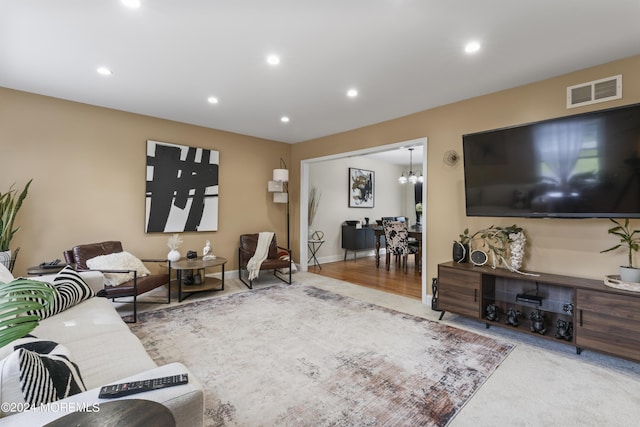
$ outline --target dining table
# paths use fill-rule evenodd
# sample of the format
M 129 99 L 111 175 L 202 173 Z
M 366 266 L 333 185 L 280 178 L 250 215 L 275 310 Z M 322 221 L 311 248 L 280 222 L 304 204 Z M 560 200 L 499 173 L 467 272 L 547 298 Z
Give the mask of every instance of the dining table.
M 422 241 L 423 229 L 421 225 L 416 225 L 408 227 L 408 237 L 417 239 L 418 245 L 418 260 L 420 260 L 418 266 L 420 272 L 421 272 L 422 248 Z M 375 245 L 376 267 L 379 268 L 380 258 L 381 238 L 384 237 L 384 228 L 380 225 L 374 226 L 375 238 Z

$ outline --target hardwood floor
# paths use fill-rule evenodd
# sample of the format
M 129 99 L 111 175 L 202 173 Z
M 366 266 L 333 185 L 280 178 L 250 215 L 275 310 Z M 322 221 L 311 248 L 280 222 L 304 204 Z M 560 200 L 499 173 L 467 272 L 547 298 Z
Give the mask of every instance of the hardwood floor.
M 415 267 L 413 260 L 413 256 L 409 256 L 408 271 L 404 272 L 402 268 L 395 265 L 392 259 L 392 264 L 387 272 L 384 258 L 381 259 L 379 268 L 376 268 L 374 255 L 373 257 L 359 258 L 355 261 L 352 259 L 330 263 L 321 264 L 321 268 L 314 266 L 307 267 L 309 272 L 345 281 L 359 285 L 392 293 L 417 299 L 421 299 L 421 274 Z

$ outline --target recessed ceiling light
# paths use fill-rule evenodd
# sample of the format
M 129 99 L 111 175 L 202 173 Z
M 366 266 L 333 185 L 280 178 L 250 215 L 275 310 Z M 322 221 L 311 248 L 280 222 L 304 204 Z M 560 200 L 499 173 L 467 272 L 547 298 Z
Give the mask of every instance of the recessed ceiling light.
M 358 91 L 357 90 L 352 88 L 347 91 L 347 96 L 352 98 L 357 96 L 358 95 Z
M 111 75 L 112 73 L 110 69 L 106 67 L 102 66 L 97 68 L 97 72 L 102 75 L 107 76 Z
M 275 55 L 269 55 L 267 58 L 267 63 L 271 65 L 277 65 L 280 63 L 280 59 L 279 56 Z
M 465 47 L 465 52 L 470 54 L 479 51 L 481 46 L 479 42 L 475 41 L 470 41 L 472 42 L 467 43 Z
M 212 104 L 217 104 L 219 102 L 217 97 L 212 96 L 208 98 L 207 101 Z
M 141 1 L 139 0 L 121 0 L 122 3 L 126 6 L 130 8 L 139 8 L 141 5 Z
M 287 116 L 282 116 L 280 120 L 284 123 L 288 123 L 290 120 L 291 119 Z

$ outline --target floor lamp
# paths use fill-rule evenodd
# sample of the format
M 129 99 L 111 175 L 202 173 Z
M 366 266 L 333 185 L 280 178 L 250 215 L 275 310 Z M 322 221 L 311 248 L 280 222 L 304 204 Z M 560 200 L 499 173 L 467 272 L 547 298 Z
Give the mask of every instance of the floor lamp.
M 268 182 L 268 191 L 273 193 L 273 203 L 286 203 L 287 219 L 287 249 L 291 249 L 290 240 L 290 225 L 289 202 L 288 186 L 289 176 L 289 172 L 283 159 L 280 159 L 280 169 L 273 169 L 273 180 Z

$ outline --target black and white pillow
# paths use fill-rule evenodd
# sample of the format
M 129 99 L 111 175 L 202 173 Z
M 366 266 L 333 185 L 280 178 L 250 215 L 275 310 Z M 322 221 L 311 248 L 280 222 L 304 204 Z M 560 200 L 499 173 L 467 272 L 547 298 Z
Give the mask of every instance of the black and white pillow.
M 89 299 L 95 295 L 91 288 L 82 278 L 78 272 L 67 266 L 57 274 L 49 286 L 57 290 L 53 302 L 41 310 L 35 310 L 30 312 L 30 314 L 36 314 L 42 319 L 49 317 L 68 309 L 82 301 Z
M 16 405 L 16 407 L 25 407 L 32 408 L 68 397 L 86 390 L 77 365 L 71 361 L 69 351 L 63 346 L 55 342 L 33 338 L 14 346 L 14 351 L 0 362 L 0 367 L 2 398 L 2 402 L 24 403 L 29 405 Z

